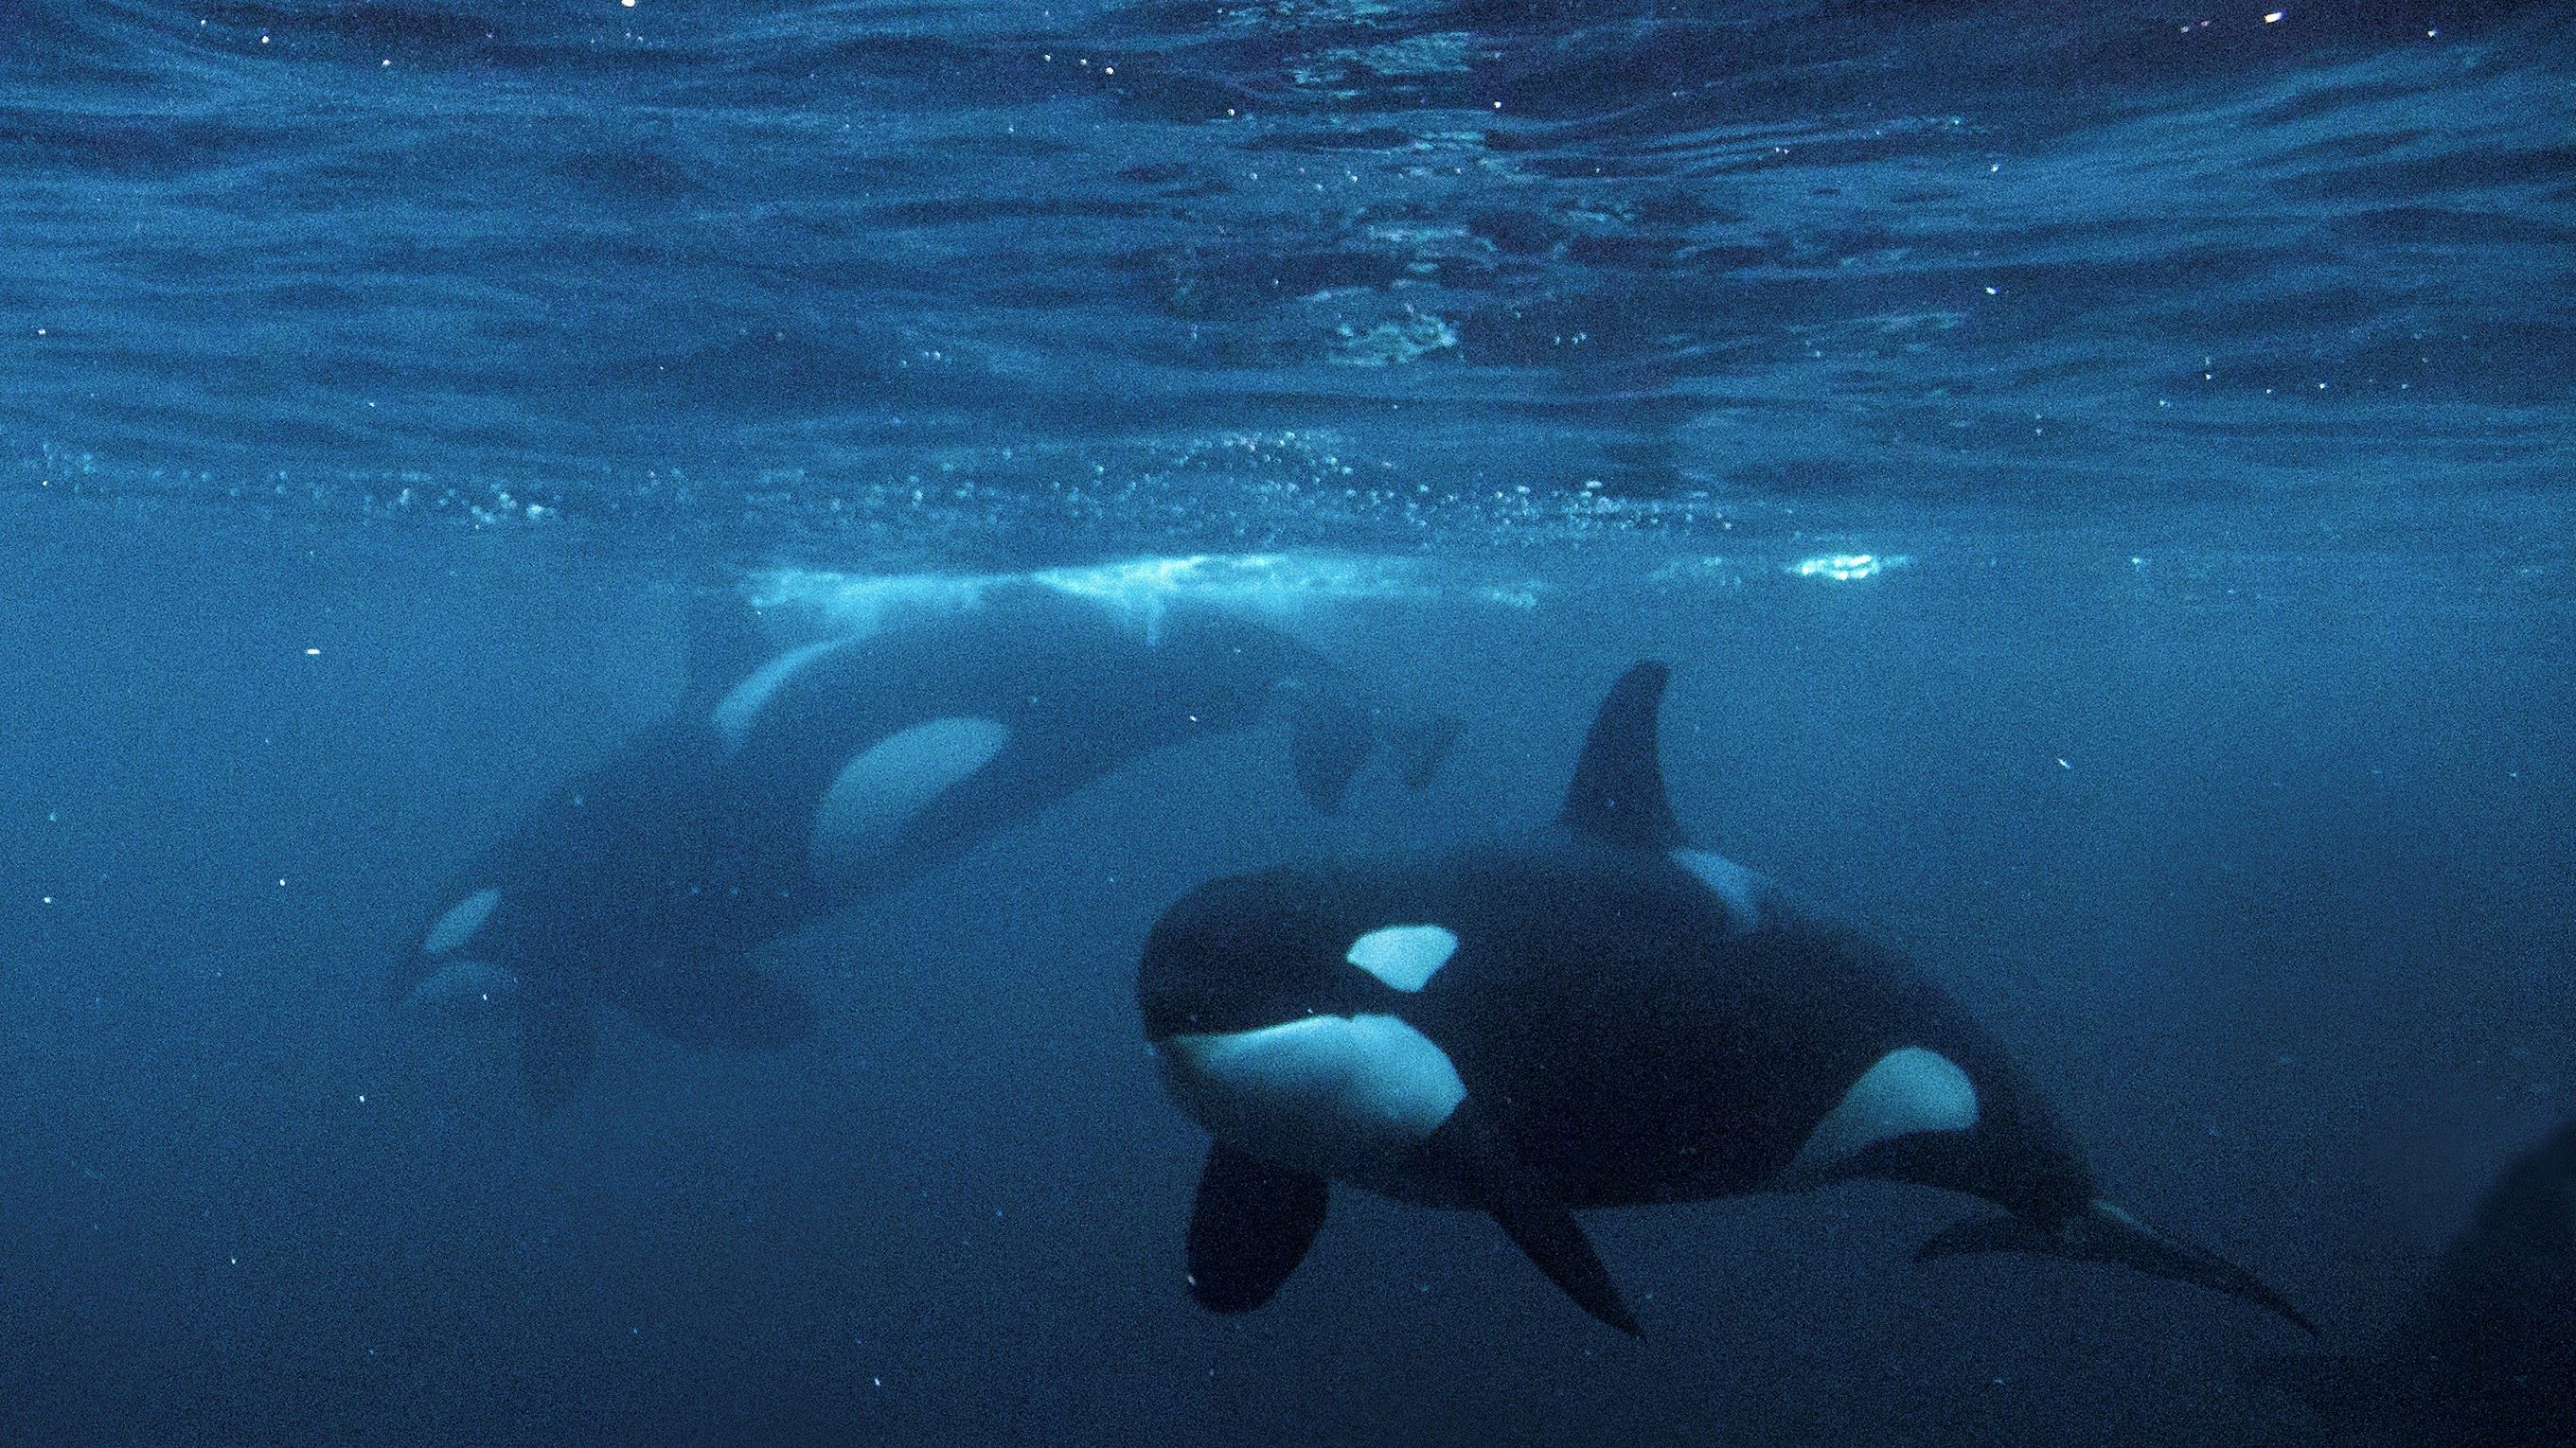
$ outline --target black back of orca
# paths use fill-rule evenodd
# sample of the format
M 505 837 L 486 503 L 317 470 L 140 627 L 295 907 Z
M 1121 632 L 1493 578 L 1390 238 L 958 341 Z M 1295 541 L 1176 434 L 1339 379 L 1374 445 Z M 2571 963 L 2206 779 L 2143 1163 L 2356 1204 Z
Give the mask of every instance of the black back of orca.
M 1246 1311 L 1275 1293 L 1321 1224 L 1322 1179 L 1346 1180 L 1407 1201 L 1490 1211 L 1545 1272 L 1597 1318 L 1633 1333 L 1636 1327 L 1570 1210 L 1696 1199 L 1870 1175 L 1983 1196 L 2012 1214 L 1945 1232 L 1926 1255 L 2009 1249 L 2115 1262 L 2233 1294 L 2305 1323 L 2286 1302 L 2232 1264 L 2156 1232 L 2094 1195 L 2089 1168 L 2051 1110 L 1992 1038 L 1927 977 L 1895 953 L 1788 904 L 1759 874 L 1686 848 L 1660 779 L 1655 722 L 1665 671 L 1646 663 L 1620 680 L 1596 720 L 1559 822 L 1526 838 L 1468 848 L 1275 870 L 1201 886 L 1157 922 L 1139 969 L 1139 1003 L 1175 1097 L 1217 1137 L 1191 1223 L 1193 1292 L 1216 1310 Z
M 991 727 L 999 741 L 989 758 L 911 815 L 862 868 L 821 883 L 835 904 L 876 892 L 943 865 L 998 828 L 1026 818 L 1139 757 L 1192 738 L 1240 728 L 1262 712 L 1272 688 L 1293 669 L 1322 667 L 1314 655 L 1275 631 L 1193 615 L 1175 621 L 1166 637 L 1150 644 L 1101 607 L 1036 586 L 1005 587 L 964 613 L 828 645 L 779 682 L 727 743 L 731 793 L 782 877 L 804 870 L 817 803 L 851 761 L 882 741 L 940 720 Z

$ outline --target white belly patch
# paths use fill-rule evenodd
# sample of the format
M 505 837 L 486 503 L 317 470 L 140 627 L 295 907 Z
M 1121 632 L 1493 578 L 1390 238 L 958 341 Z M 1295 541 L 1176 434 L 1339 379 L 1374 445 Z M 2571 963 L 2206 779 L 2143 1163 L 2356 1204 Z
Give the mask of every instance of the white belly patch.
M 903 828 L 937 797 L 990 762 L 1010 739 L 1008 727 L 989 719 L 944 717 L 919 723 L 885 737 L 847 763 L 831 783 L 817 808 L 810 845 L 810 860 L 818 878 L 833 879 L 862 868 L 891 844 Z
M 846 636 L 805 645 L 775 657 L 733 687 L 715 706 L 710 717 L 727 754 L 739 749 L 749 735 L 757 719 L 777 692 L 798 672 L 825 655 L 858 640 Z
M 1819 1122 L 1781 1178 L 1785 1186 L 1816 1180 L 1837 1164 L 1877 1143 L 1916 1133 L 1969 1130 L 1980 1120 L 1976 1088 L 1961 1068 L 1938 1053 L 1922 1047 L 1904 1047 L 1881 1058 L 1850 1087 L 1839 1104 Z
M 1387 1015 L 1318 1016 L 1249 1031 L 1174 1036 L 1161 1044 L 1167 1083 L 1175 1099 L 1214 1137 L 1278 1165 L 1344 1179 L 1381 1178 L 1401 1166 L 1404 1155 L 1433 1133 L 1465 1099 L 1465 1087 L 1447 1054 L 1409 1023 Z
M 1671 857 L 1705 885 L 1723 903 L 1730 929 L 1737 934 L 1750 933 L 1760 928 L 1768 917 L 1769 906 L 1779 887 L 1761 872 L 1707 851 L 1676 850 Z
M 1418 993 L 1455 952 L 1459 943 L 1456 934 L 1439 925 L 1405 925 L 1380 928 L 1362 935 L 1350 947 L 1345 959 L 1398 990 Z
M 476 891 L 450 907 L 432 924 L 421 943 L 420 954 L 433 956 L 452 951 L 471 940 L 488 920 L 500 902 L 503 894 L 498 888 L 487 887 Z

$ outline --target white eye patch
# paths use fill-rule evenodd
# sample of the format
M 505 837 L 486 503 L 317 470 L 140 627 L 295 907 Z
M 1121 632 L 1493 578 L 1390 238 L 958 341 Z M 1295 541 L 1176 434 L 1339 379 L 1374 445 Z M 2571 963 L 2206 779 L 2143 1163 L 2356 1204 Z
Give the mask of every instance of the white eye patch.
M 1418 993 L 1455 952 L 1459 943 L 1454 933 L 1439 925 L 1402 925 L 1373 930 L 1355 940 L 1346 955 L 1346 960 L 1398 990 Z
M 433 923 L 423 939 L 420 950 L 423 955 L 438 955 L 454 950 L 473 938 L 491 916 L 503 897 L 498 888 L 486 887 L 475 892 L 452 906 Z

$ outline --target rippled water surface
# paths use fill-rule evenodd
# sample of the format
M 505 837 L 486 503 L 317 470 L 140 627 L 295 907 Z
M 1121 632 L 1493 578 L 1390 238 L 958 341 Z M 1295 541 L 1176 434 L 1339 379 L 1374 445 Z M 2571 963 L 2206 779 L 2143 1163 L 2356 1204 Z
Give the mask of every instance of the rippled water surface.
M 1494 530 L 1707 529 L 1798 514 L 1826 526 L 1912 507 L 2033 506 L 2050 520 L 2252 499 L 2373 517 L 2391 503 L 2557 488 L 2576 340 L 2570 36 L 2551 6 L 2319 5 L 2268 18 L 2260 7 L 1412 3 L 1408 0 L 766 7 L 521 2 L 27 6 L 0 53 L 0 443 L 16 484 L 399 515 L 704 533 L 717 551 L 1065 554 L 1207 544 L 1486 542 Z

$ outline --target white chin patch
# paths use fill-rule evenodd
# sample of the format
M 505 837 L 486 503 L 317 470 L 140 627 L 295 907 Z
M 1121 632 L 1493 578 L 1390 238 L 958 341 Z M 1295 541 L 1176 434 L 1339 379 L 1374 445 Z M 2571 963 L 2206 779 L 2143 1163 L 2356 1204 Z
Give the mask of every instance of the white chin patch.
M 1673 852 L 1672 858 L 1718 897 L 1725 910 L 1729 926 L 1737 934 L 1749 933 L 1762 928 L 1778 886 L 1765 874 L 1710 852 L 1682 850 Z
M 1459 942 L 1454 933 L 1439 925 L 1402 925 L 1369 931 L 1353 943 L 1345 959 L 1399 991 L 1418 992 L 1455 952 Z
M 471 940 L 489 919 L 501 901 L 502 892 L 496 888 L 487 887 L 474 892 L 452 906 L 433 923 L 423 939 L 420 948 L 421 954 L 435 956 L 454 950 Z
M 763 711 L 786 682 L 818 659 L 857 640 L 848 636 L 804 645 L 772 659 L 732 688 L 714 707 L 710 718 L 727 754 L 740 749 Z
M 1009 742 L 1010 730 L 999 722 L 978 718 L 939 718 L 912 726 L 884 738 L 846 764 L 831 784 L 817 809 L 809 853 L 817 877 L 830 881 L 861 869 L 893 843 L 903 828 L 938 796 L 986 765 Z
M 1348 1180 L 1384 1178 L 1402 1167 L 1404 1156 L 1446 1121 L 1467 1093 L 1453 1063 L 1438 1046 L 1407 1023 L 1388 1015 L 1326 1016 L 1241 1032 L 1174 1036 L 1161 1043 L 1167 1083 L 1175 1099 L 1211 1134 L 1242 1150 L 1285 1167 Z
M 1905 1047 L 1883 1056 L 1851 1086 L 1839 1104 L 1820 1121 L 1783 1175 L 1784 1185 L 1818 1179 L 1833 1166 L 1880 1142 L 1918 1133 L 1969 1130 L 1979 1121 L 1978 1095 L 1966 1072 L 1945 1057 L 1924 1047 Z
M 451 962 L 422 980 L 412 990 L 408 999 L 413 1005 L 436 1011 L 469 1015 L 506 1005 L 517 997 L 521 983 L 514 973 L 491 962 L 467 959 Z

